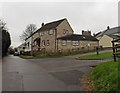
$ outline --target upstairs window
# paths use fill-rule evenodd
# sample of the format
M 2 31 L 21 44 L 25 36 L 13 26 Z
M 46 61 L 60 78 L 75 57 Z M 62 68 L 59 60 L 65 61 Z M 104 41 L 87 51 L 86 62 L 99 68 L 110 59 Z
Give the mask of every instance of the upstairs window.
M 43 36 L 44 34 L 44 32 L 40 32 L 40 36 Z
M 53 35 L 54 31 L 53 29 L 50 29 L 48 32 L 49 35 Z
M 67 45 L 67 41 L 65 40 L 63 40 L 62 43 L 63 46 L 66 46 Z
M 67 29 L 63 29 L 63 34 L 68 34 L 68 30 Z
M 72 41 L 72 45 L 74 46 L 78 46 L 79 44 L 79 42 L 77 41 Z

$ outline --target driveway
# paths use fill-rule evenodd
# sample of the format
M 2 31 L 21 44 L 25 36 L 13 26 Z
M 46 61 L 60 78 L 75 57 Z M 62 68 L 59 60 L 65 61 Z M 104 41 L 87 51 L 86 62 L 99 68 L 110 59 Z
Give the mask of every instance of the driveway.
M 77 60 L 73 58 L 68 56 L 64 57 L 54 58 L 36 59 L 23 59 L 16 56 L 7 56 L 7 57 L 3 59 L 3 91 L 84 91 L 81 84 L 80 85 L 80 80 L 83 74 L 90 71 L 93 68 L 90 68 L 90 66 L 99 64 L 106 61 L 108 60 L 91 60 L 93 61 L 85 60 Z

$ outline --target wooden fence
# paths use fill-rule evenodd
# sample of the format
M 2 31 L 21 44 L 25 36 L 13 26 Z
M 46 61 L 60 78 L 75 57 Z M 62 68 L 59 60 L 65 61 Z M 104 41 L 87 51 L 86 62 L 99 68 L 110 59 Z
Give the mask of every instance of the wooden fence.
M 118 58 L 119 61 L 120 57 L 120 39 L 117 39 L 112 41 L 113 49 L 113 53 L 114 61 L 116 62 Z

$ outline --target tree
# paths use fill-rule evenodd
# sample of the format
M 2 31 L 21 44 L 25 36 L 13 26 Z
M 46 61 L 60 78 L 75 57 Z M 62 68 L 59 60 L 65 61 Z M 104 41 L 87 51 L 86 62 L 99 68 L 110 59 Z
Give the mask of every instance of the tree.
M 1 20 L 0 21 L 0 51 L 2 54 L 0 55 L 5 56 L 7 52 L 9 47 L 11 44 L 11 42 L 10 35 L 5 26 L 6 26 L 6 23 Z M 1 43 L 2 41 L 2 45 Z M 2 50 L 2 51 L 1 52 L 1 50 Z
M 25 29 L 20 37 L 21 40 L 23 41 L 29 37 L 37 28 L 35 24 L 30 24 L 26 26 L 26 29 Z

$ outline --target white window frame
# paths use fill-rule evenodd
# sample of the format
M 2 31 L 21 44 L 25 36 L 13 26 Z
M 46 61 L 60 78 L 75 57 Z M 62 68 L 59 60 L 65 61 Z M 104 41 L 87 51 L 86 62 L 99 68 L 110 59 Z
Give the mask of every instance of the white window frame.
M 42 46 L 45 46 L 45 40 L 42 40 Z
M 66 40 L 62 40 L 62 45 L 65 46 L 67 45 L 67 41 Z
M 45 34 L 42 30 L 42 32 L 40 32 L 40 36 L 43 36 Z
M 50 45 L 50 40 L 46 40 L 46 44 L 47 46 Z
M 67 29 L 63 29 L 63 34 L 68 34 L 68 30 Z
M 54 30 L 52 29 L 51 28 L 48 32 L 49 35 L 53 35 L 54 34 Z
M 79 45 L 79 41 L 72 41 L 72 45 L 74 46 L 78 46 Z

